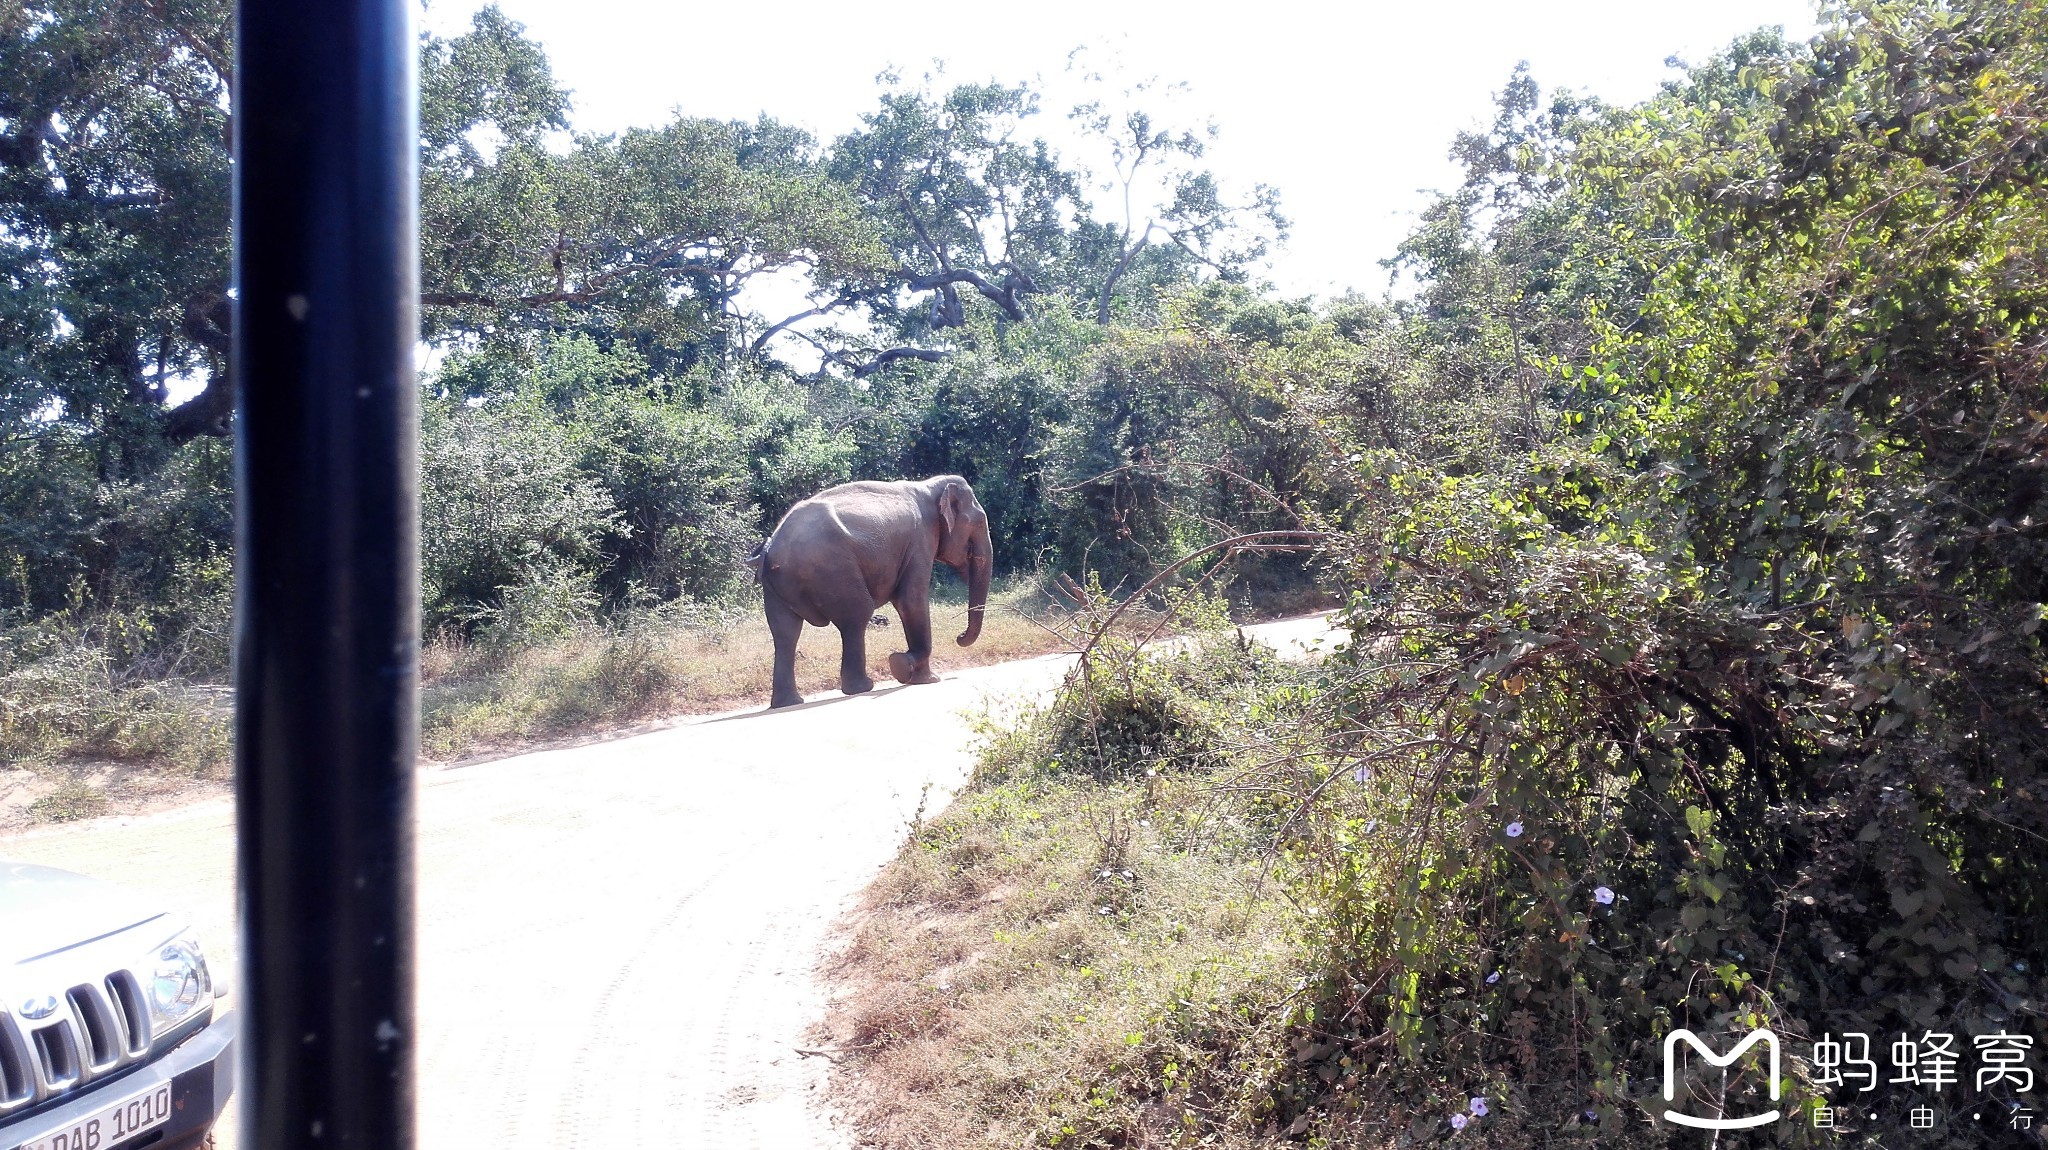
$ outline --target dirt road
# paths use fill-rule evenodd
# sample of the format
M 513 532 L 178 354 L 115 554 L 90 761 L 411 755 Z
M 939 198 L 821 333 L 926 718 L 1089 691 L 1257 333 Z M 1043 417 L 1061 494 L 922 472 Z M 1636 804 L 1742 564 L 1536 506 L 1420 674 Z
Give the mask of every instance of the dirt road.
M 939 685 L 881 688 L 866 697 L 821 696 L 799 708 L 702 718 L 651 734 L 471 765 L 423 770 L 419 778 L 420 1117 L 422 1146 L 776 1148 L 838 1147 L 850 1142 L 820 1107 L 826 1059 L 798 1053 L 824 1004 L 813 970 L 831 924 L 894 852 L 919 805 L 936 812 L 972 764 L 969 717 L 984 699 L 1038 695 L 1058 681 L 1068 657 L 1056 656 L 950 673 Z M 0 857 L 57 865 L 140 887 L 189 912 L 232 981 L 233 810 L 217 801 L 140 819 L 107 819 L 0 838 Z M 1289 651 L 1325 638 L 1324 620 L 1313 617 L 1247 629 Z

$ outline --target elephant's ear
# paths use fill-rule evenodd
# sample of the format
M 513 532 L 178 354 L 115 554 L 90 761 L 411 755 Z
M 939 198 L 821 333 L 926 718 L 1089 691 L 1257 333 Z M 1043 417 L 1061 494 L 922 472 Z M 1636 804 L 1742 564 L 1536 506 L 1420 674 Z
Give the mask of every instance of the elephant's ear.
M 956 479 L 948 482 L 941 489 L 937 503 L 942 529 L 942 541 L 950 540 L 956 527 L 965 514 L 966 484 Z

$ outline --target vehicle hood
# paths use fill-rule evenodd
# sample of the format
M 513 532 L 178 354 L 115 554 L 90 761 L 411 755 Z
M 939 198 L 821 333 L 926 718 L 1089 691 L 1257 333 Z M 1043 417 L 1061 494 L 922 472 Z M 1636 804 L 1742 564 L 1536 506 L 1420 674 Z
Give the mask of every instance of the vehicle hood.
M 0 861 L 0 969 L 40 956 L 98 939 L 164 916 L 164 910 L 145 897 L 122 887 L 67 871 L 35 865 Z

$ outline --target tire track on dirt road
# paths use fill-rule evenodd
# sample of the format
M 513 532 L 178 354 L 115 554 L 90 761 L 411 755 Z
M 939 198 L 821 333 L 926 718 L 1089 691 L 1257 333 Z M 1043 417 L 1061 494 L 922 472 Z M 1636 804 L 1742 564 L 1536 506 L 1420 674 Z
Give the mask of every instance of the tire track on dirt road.
M 694 719 L 648 734 L 464 766 L 422 769 L 419 792 L 419 943 L 418 1036 L 420 1144 L 431 1149 L 659 1146 L 819 1150 L 852 1144 L 819 1105 L 827 1060 L 797 1055 L 826 1001 L 815 971 L 831 925 L 894 853 L 918 807 L 940 810 L 971 769 L 969 716 L 987 700 L 1042 696 L 1070 664 L 1058 656 L 951 672 L 939 684 L 819 698 L 799 708 Z M 189 913 L 229 982 L 233 1006 L 233 809 L 218 801 L 148 817 L 95 820 L 0 838 L 0 857 L 60 866 L 131 885 Z M 1326 634 L 1321 618 L 1245 629 L 1284 648 Z M 236 1143 L 231 1122 L 220 1145 Z

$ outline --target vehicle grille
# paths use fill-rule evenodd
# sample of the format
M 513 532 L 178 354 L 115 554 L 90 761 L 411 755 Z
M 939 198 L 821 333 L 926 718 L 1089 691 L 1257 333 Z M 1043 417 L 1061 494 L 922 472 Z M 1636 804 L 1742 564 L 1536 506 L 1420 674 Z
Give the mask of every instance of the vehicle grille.
M 63 992 L 56 1011 L 46 1018 L 32 1020 L 14 1012 L 15 1003 L 0 1004 L 0 1117 L 34 1106 L 148 1058 L 151 1045 L 149 1018 L 140 983 L 131 971 L 119 970 L 97 983 L 82 983 Z

